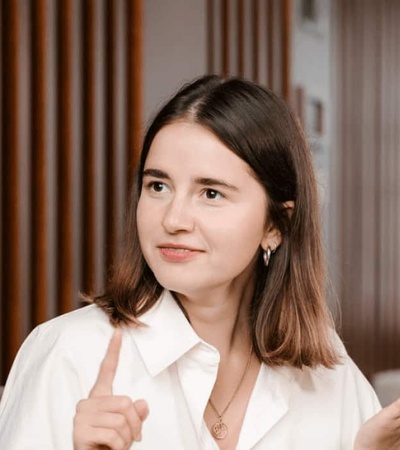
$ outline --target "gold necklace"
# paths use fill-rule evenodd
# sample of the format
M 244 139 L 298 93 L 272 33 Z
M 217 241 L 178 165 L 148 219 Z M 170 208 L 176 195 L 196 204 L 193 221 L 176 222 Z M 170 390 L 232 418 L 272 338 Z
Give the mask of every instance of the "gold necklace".
M 245 368 L 238 384 L 230 400 L 221 413 L 219 413 L 212 401 L 210 395 L 209 401 L 210 405 L 218 417 L 218 421 L 212 426 L 211 431 L 212 434 L 215 439 L 222 440 L 228 435 L 229 431 L 228 427 L 222 419 L 223 416 L 227 411 L 237 394 L 242 384 L 246 374 L 250 365 L 252 353 L 252 347 L 251 345 L 249 356 Z

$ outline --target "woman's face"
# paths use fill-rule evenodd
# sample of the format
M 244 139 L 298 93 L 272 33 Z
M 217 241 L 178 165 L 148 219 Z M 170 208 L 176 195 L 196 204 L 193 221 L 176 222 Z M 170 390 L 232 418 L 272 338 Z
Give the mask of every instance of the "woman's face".
M 252 273 L 261 244 L 264 248 L 276 242 L 266 230 L 267 197 L 263 188 L 251 174 L 251 168 L 204 127 L 192 123 L 178 122 L 166 126 L 160 130 L 153 141 L 144 166 L 142 189 L 137 211 L 138 232 L 143 255 L 158 281 L 163 287 L 184 295 L 188 295 L 221 287 L 229 288 L 246 284 Z

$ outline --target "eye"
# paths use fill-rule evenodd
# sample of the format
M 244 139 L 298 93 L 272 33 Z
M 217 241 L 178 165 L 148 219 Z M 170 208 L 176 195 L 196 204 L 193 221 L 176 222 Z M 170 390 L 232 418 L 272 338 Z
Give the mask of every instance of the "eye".
M 224 197 L 223 194 L 216 190 L 212 189 L 206 189 L 205 191 L 205 195 L 207 199 L 212 200 L 216 200 L 220 199 Z
M 146 186 L 146 188 L 153 192 L 158 193 L 167 192 L 168 190 L 168 188 L 165 183 L 157 181 L 150 181 Z

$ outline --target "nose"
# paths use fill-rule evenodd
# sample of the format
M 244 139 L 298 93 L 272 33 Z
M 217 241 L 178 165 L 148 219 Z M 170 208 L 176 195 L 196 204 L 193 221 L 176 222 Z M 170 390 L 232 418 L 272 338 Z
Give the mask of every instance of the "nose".
M 188 201 L 185 201 L 184 199 L 176 197 L 167 205 L 165 211 L 162 223 L 163 226 L 166 231 L 171 234 L 175 234 L 181 232 L 189 232 L 193 230 L 194 226 L 194 219 L 191 207 Z

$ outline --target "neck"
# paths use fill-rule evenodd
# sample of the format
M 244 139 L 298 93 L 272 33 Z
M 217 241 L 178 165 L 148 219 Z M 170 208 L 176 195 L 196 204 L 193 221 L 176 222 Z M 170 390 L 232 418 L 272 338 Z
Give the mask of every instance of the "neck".
M 175 294 L 187 314 L 192 326 L 198 335 L 205 341 L 218 349 L 222 357 L 228 357 L 232 352 L 241 351 L 239 352 L 248 351 L 251 344 L 250 321 L 250 307 L 254 292 L 254 282 L 246 283 L 246 287 L 240 290 L 235 289 L 227 290 L 220 289 L 197 295 L 192 295 L 188 296 L 181 294 Z

